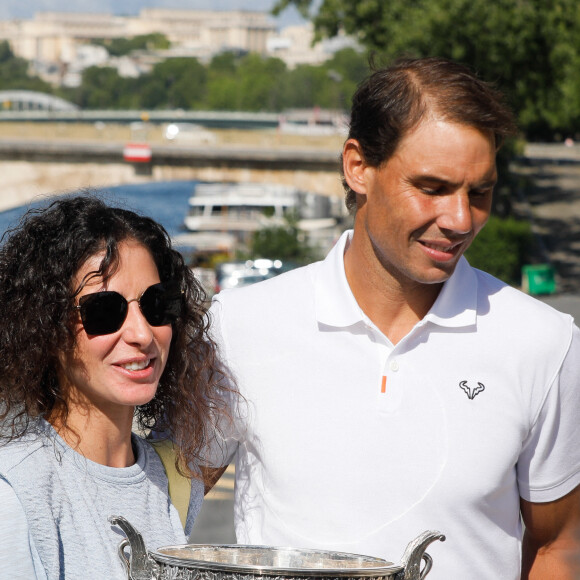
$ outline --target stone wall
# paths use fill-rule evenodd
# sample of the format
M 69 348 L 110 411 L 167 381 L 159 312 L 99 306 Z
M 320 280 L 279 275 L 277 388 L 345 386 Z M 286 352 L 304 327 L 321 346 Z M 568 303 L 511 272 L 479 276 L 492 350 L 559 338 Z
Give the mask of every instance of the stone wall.
M 0 160 L 0 173 L 2 177 L 2 186 L 0 190 L 0 211 L 13 208 L 44 196 L 90 188 L 99 188 L 126 184 L 186 180 L 281 183 L 298 187 L 304 190 L 319 194 L 342 197 L 343 193 L 339 173 L 335 171 L 279 170 L 271 169 L 212 167 L 197 167 L 154 165 L 148 173 L 147 167 L 125 163 L 77 163 L 34 161 Z

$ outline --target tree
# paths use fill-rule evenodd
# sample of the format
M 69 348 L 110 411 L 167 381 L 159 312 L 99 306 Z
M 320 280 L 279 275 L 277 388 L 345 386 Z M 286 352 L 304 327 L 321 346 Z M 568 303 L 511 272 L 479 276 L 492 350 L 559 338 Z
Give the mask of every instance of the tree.
M 83 70 L 82 83 L 74 98 L 74 102 L 83 108 L 94 109 L 121 108 L 123 105 L 123 95 L 130 94 L 126 89 L 126 83 L 115 68 L 109 67 L 100 67 L 94 66 Z
M 485 79 L 497 83 L 507 93 L 512 105 L 519 115 L 520 124 L 531 137 L 546 137 L 557 131 L 580 130 L 580 102 L 578 73 L 580 66 L 580 3 L 576 0 L 439 0 L 325 0 L 319 3 L 310 0 L 278 0 L 274 10 L 278 13 L 291 4 L 313 19 L 317 38 L 336 36 L 341 31 L 354 36 L 366 47 L 378 53 L 379 61 L 387 62 L 403 54 L 418 56 L 440 56 L 450 58 L 469 65 Z M 312 5 L 319 6 L 311 14 Z
M 298 218 L 292 212 L 285 216 L 285 224 L 263 228 L 254 232 L 251 239 L 248 257 L 253 259 L 260 258 L 278 259 L 287 262 L 297 264 L 305 264 L 319 259 L 317 253 L 309 244 L 304 234 L 297 228 Z
M 253 52 L 241 59 L 238 69 L 241 93 L 241 106 L 243 110 L 259 111 L 263 110 L 278 111 L 282 109 L 285 97 L 284 85 L 283 81 L 287 70 L 284 62 L 277 58 L 265 58 Z
M 29 64 L 25 59 L 15 57 L 7 41 L 2 41 L 0 44 L 0 90 L 8 90 L 12 89 L 37 91 L 49 93 L 53 91 L 50 85 L 39 78 L 28 74 Z
M 235 53 L 231 51 L 224 51 L 215 55 L 211 60 L 208 69 L 209 75 L 231 75 L 235 74 L 237 67 L 237 58 Z
M 93 44 L 99 45 L 105 47 L 109 53 L 114 56 L 121 56 L 126 55 L 135 50 L 161 50 L 169 48 L 170 43 L 166 36 L 160 33 L 153 33 L 149 34 L 125 38 L 99 39 L 93 41 Z
M 235 110 L 240 108 L 240 91 L 237 77 L 238 57 L 231 51 L 224 51 L 214 56 L 208 65 L 207 74 L 207 87 L 206 104 L 209 109 L 214 110 Z
M 210 76 L 207 89 L 207 98 L 206 102 L 209 109 L 221 111 L 232 110 L 241 110 L 241 97 L 238 79 L 234 76 L 221 75 L 217 76 Z
M 149 81 L 155 90 L 148 86 L 146 106 L 152 108 L 174 108 L 191 109 L 200 108 L 205 101 L 207 82 L 207 75 L 206 68 L 195 58 L 180 57 L 167 59 L 155 65 L 152 71 L 142 82 L 146 85 Z
M 527 220 L 517 220 L 513 218 L 501 219 L 496 216 L 491 216 L 486 225 L 477 236 L 465 254 L 470 264 L 474 267 L 485 271 L 514 286 L 519 286 L 521 281 L 522 267 L 532 261 L 537 250 L 530 224 Z
M 303 64 L 288 72 L 289 78 L 287 97 L 293 108 L 309 108 L 313 106 L 327 107 L 327 97 L 322 95 L 326 86 L 334 86 L 332 79 L 328 77 L 326 70 L 319 66 L 307 65 Z
M 287 72 L 285 63 L 278 58 L 265 58 L 257 54 L 251 53 L 239 56 L 231 52 L 225 52 L 213 58 L 208 68 L 208 81 L 207 104 L 210 108 L 220 110 L 277 111 L 283 109 L 287 100 L 286 82 Z
M 327 76 L 333 80 L 338 92 L 339 105 L 333 108 L 342 108 L 346 109 L 350 108 L 352 97 L 358 84 L 363 80 L 367 73 L 368 67 L 368 53 L 350 48 L 345 48 L 334 53 L 332 57 L 327 61 L 323 65 L 327 72 Z

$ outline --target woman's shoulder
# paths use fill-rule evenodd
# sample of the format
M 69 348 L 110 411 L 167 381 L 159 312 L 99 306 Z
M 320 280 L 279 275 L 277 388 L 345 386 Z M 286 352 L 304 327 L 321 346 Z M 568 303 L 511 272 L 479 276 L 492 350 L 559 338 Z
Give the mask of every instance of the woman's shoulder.
M 8 482 L 0 477 L 0 504 L 2 508 L 2 520 L 0 524 L 0 544 L 2 548 L 0 552 L 0 566 L 2 570 L 9 569 L 13 578 L 37 578 L 30 539 L 27 519 L 22 505 L 12 487 Z
M 33 461 L 37 467 L 47 443 L 46 437 L 38 433 L 29 433 L 19 438 L 2 444 L 0 444 L 0 474 L 6 474 L 15 469 L 20 468 L 27 469 L 27 465 Z M 36 471 L 32 470 L 31 475 Z

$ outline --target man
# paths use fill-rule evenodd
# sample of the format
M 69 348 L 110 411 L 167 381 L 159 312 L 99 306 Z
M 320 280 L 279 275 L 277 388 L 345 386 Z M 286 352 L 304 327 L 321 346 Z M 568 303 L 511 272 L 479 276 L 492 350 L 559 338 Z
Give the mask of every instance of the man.
M 434 579 L 561 579 L 574 577 L 573 559 L 578 548 L 577 527 L 580 522 L 580 395 L 580 332 L 570 318 L 469 266 L 462 255 L 488 219 L 497 176 L 495 156 L 503 138 L 513 131 L 512 118 L 495 91 L 459 64 L 436 58 L 401 61 L 370 76 L 354 96 L 350 133 L 341 155 L 348 205 L 356 208 L 354 230 L 343 235 L 325 260 L 248 288 L 219 294 L 212 308 L 214 331 L 225 360 L 246 402 L 237 415 L 238 435 L 224 443 L 222 462 L 236 454 L 235 524 L 238 542 L 318 548 L 361 553 L 397 561 L 409 541 L 428 528 L 445 533 L 448 542 L 430 546 Z

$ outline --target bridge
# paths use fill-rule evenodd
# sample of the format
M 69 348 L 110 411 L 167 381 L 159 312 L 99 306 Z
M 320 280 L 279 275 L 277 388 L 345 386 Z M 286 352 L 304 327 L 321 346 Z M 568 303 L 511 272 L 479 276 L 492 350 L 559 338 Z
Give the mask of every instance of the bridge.
M 339 175 L 339 157 L 343 136 L 312 138 L 302 135 L 281 135 L 278 114 L 259 112 L 169 111 L 94 111 L 78 110 L 71 104 L 50 95 L 28 91 L 0 91 L 0 170 L 3 178 L 0 190 L 0 211 L 21 205 L 40 196 L 89 188 L 104 188 L 117 185 L 182 180 L 275 182 L 322 194 L 343 196 Z M 186 138 L 169 141 L 162 129 L 172 122 L 195 130 Z M 125 153 L 130 143 L 136 143 L 146 155 L 141 159 L 130 159 Z M 212 139 L 203 140 L 204 134 Z
M 0 211 L 21 205 L 39 197 L 67 191 L 75 191 L 87 188 L 103 188 L 124 184 L 183 180 L 273 182 L 292 185 L 304 190 L 327 195 L 343 195 L 339 174 L 339 148 L 245 146 L 232 144 L 181 146 L 174 144 L 154 143 L 145 146 L 146 156 L 138 161 L 127 159 L 127 143 L 98 141 L 21 139 L 0 139 L 0 172 L 3 176 L 0 191 Z
M 195 123 L 208 128 L 271 129 L 277 127 L 280 121 L 280 114 L 270 112 L 216 111 L 156 110 L 82 110 L 71 103 L 50 95 L 28 91 L 0 91 L 0 123 L 9 122 L 60 123 L 127 123 L 146 121 L 153 123 L 165 123 L 180 122 Z
M 24 90 L 5 90 L 0 92 L 0 102 L 4 110 L 21 111 L 48 111 L 67 112 L 79 110 L 77 106 L 61 98 L 51 95 L 39 92 Z

